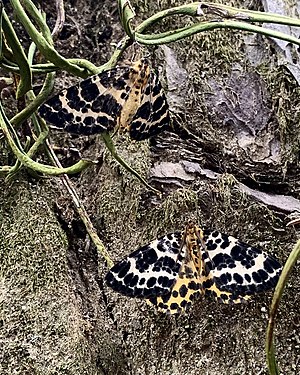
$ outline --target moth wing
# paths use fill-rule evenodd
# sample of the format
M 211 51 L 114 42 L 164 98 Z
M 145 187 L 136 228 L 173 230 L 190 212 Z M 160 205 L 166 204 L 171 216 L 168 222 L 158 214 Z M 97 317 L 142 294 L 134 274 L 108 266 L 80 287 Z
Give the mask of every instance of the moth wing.
M 106 275 L 106 282 L 109 287 L 122 294 L 131 297 L 148 298 L 163 295 L 169 292 L 176 280 L 182 263 L 182 258 L 181 233 L 175 232 L 164 236 L 146 245 L 141 247 L 132 253 L 126 258 L 115 264 Z
M 203 287 L 207 294 L 211 294 L 218 300 L 225 303 L 239 303 L 253 294 L 268 290 L 276 286 L 282 269 L 281 265 L 276 259 L 260 249 L 249 245 L 241 241 L 234 237 L 215 231 L 204 230 L 204 238 L 207 252 L 203 255 L 205 267 L 203 271 Z
M 129 67 L 118 67 L 87 78 L 79 83 L 64 90 L 47 101 L 40 107 L 39 112 L 40 116 L 57 128 L 76 134 L 88 135 L 111 131 L 116 126 L 116 119 L 128 97 L 131 88 L 131 84 L 129 78 Z
M 171 290 L 167 294 L 157 297 L 152 297 L 146 301 L 147 303 L 156 306 L 159 311 L 169 314 L 175 314 L 183 312 L 190 307 L 194 300 L 200 297 L 203 292 L 202 287 L 202 282 L 200 276 L 199 270 L 201 267 L 202 262 L 199 256 L 200 254 L 195 255 L 194 253 L 189 254 L 185 245 L 183 249 L 184 251 L 185 257 L 182 263 L 177 280 Z
M 218 302 L 226 304 L 235 304 L 242 303 L 251 298 L 251 295 L 245 295 L 239 294 L 239 292 L 233 288 L 233 290 L 231 291 L 224 290 L 223 286 L 219 282 L 214 276 L 213 272 L 211 270 L 210 272 L 204 271 L 202 275 L 201 279 L 203 290 L 203 294 L 207 297 L 212 298 Z
M 143 93 L 141 104 L 133 118 L 129 132 L 131 138 L 138 141 L 143 140 L 158 134 L 164 130 L 170 129 L 170 120 L 169 109 L 166 97 L 161 85 L 158 75 L 151 71 L 148 82 Z

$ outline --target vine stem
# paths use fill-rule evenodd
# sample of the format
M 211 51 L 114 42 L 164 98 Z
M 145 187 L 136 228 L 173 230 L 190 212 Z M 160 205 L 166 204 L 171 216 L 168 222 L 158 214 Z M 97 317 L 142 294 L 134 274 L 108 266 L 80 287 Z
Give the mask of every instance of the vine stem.
M 25 53 L 17 36 L 4 9 L 3 9 L 1 14 L 2 22 L 2 27 L 7 43 L 10 47 L 13 53 L 13 58 L 17 63 L 19 68 L 20 74 L 20 79 L 16 94 L 16 98 L 19 98 L 25 95 L 26 92 L 32 89 L 32 75 Z
M 27 15 L 19 0 L 11 0 L 11 4 L 17 14 L 18 18 L 22 24 L 32 40 L 36 45 L 40 51 L 45 57 L 48 60 L 58 67 L 67 71 L 75 75 L 85 78 L 89 75 L 86 70 L 76 65 L 71 63 L 66 59 L 59 54 L 55 49 L 52 44 L 47 41 L 46 38 L 49 34 L 49 30 L 47 25 L 40 15 L 38 11 L 34 5 L 30 0 L 23 0 L 30 13 L 34 15 L 35 20 L 41 28 L 41 32 L 38 31 L 32 22 Z
M 84 207 L 81 203 L 80 199 L 68 175 L 64 174 L 61 177 L 63 183 L 71 197 L 74 204 L 77 212 L 85 226 L 88 233 L 96 247 L 98 251 L 106 261 L 109 268 L 111 268 L 114 264 L 101 240 L 100 239 L 89 217 L 89 216 Z M 62 169 L 62 166 L 60 162 L 52 148 L 50 143 L 47 139 L 45 143 L 52 160 L 58 168 Z
M 137 42 L 147 45 L 154 45 L 170 43 L 190 36 L 199 32 L 221 28 L 235 29 L 244 30 L 288 41 L 296 44 L 300 44 L 300 40 L 287 34 L 268 29 L 268 28 L 257 26 L 252 24 L 253 22 L 282 24 L 286 25 L 299 27 L 300 23 L 299 19 L 297 19 L 277 14 L 254 11 L 250 11 L 246 9 L 240 9 L 221 4 L 198 2 L 167 9 L 159 12 L 144 21 L 135 29 L 134 38 Z M 157 22 L 167 17 L 177 15 L 186 15 L 196 17 L 203 16 L 210 13 L 218 17 L 218 20 L 205 22 L 201 21 L 193 25 L 173 30 L 158 34 L 145 34 L 144 31 Z
M 296 244 L 289 256 L 285 264 L 275 290 L 272 301 L 270 309 L 270 313 L 268 325 L 266 335 L 266 341 L 265 345 L 267 360 L 268 367 L 270 375 L 279 375 L 279 370 L 277 365 L 275 356 L 274 339 L 274 334 L 275 322 L 278 311 L 279 305 L 286 285 L 290 274 L 295 264 L 300 256 L 300 239 Z
M 157 194 L 157 195 L 161 196 L 162 194 L 160 191 L 154 188 L 150 185 L 147 182 L 142 176 L 120 157 L 117 152 L 110 136 L 108 133 L 102 133 L 101 135 L 104 142 L 106 146 L 111 153 L 114 159 L 121 165 L 130 173 L 132 174 L 143 184 L 150 190 Z
M 230 21 L 227 20 L 219 22 L 203 22 L 190 26 L 184 27 L 179 29 L 168 31 L 163 33 L 150 35 L 146 35 L 136 32 L 135 37 L 136 41 L 142 44 L 149 45 L 167 44 L 173 42 L 186 38 L 200 32 L 212 30 L 217 29 L 234 29 L 255 32 L 255 33 L 288 41 L 295 44 L 300 45 L 300 40 L 297 38 L 287 34 L 266 28 L 250 24 L 244 22 L 234 21 Z
M 75 164 L 70 167 L 64 168 L 58 168 L 51 166 L 46 165 L 36 162 L 29 157 L 24 151 L 20 150 L 18 146 L 15 143 L 8 129 L 7 125 L 9 122 L 5 114 L 0 102 L 0 126 L 14 154 L 21 163 L 25 166 L 37 172 L 44 173 L 50 175 L 59 175 L 65 173 L 77 173 L 88 167 L 89 165 L 93 163 L 92 161 L 82 160 Z

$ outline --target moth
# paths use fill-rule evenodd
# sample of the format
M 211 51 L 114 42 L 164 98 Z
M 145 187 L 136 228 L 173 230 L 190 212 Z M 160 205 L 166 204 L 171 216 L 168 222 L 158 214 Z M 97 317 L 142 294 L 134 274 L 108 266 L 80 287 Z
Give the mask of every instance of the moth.
M 72 133 L 90 135 L 117 130 L 121 132 L 129 132 L 131 139 L 140 141 L 158 134 L 162 131 L 170 128 L 170 119 L 167 101 L 157 74 L 151 69 L 146 58 L 135 62 L 131 66 L 117 67 L 90 77 L 77 84 L 62 91 L 44 103 L 39 110 L 40 116 L 57 128 Z
M 211 297 L 221 303 L 230 304 L 240 303 L 249 299 L 253 294 L 265 291 L 275 287 L 279 278 L 282 268 L 279 262 L 273 257 L 260 249 L 249 245 L 232 236 L 208 229 L 203 230 L 197 225 L 189 223 L 184 232 L 170 233 L 139 248 L 124 259 L 115 264 L 106 275 L 106 282 L 109 287 L 126 296 L 146 299 L 148 303 L 156 306 L 159 311 L 169 314 L 179 313 L 190 307 L 193 301 L 203 295 Z

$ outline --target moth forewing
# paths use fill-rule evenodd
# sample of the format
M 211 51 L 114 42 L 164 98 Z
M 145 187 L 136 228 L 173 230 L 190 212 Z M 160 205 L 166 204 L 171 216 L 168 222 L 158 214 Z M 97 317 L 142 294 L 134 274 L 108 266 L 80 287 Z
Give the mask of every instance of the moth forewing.
M 181 247 L 181 233 L 177 232 L 168 234 L 146 245 L 139 248 L 125 258 L 114 265 L 106 275 L 106 284 L 116 291 L 128 296 L 133 297 L 147 298 L 168 293 L 176 281 L 183 259 L 183 250 Z
M 150 75 L 150 68 L 146 60 L 140 60 L 135 63 L 130 69 L 129 75 L 132 86 L 128 98 L 124 104 L 119 117 L 117 125 L 120 132 L 130 131 L 131 123 L 138 109 L 141 105 L 145 89 L 148 83 Z
M 156 135 L 165 130 L 171 130 L 170 121 L 169 109 L 166 97 L 159 80 L 158 75 L 151 71 L 147 86 L 145 88 L 143 95 L 141 104 L 134 117 L 130 127 L 130 137 L 138 141 L 146 139 L 152 136 Z
M 114 129 L 118 117 L 128 97 L 126 81 L 120 78 L 128 73 L 129 67 L 123 67 L 110 70 L 88 78 L 79 83 L 64 90 L 47 101 L 40 107 L 39 112 L 40 116 L 59 129 L 63 129 L 68 132 L 77 134 L 90 135 L 99 133 L 108 132 Z

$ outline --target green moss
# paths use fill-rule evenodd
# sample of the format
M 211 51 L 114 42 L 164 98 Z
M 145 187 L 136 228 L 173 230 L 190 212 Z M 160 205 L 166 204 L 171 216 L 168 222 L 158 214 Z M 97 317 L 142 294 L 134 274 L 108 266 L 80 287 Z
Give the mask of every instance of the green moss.
M 290 72 L 283 67 L 274 66 L 272 69 L 269 64 L 263 64 L 256 68 L 266 83 L 267 89 L 270 94 L 273 105 L 273 109 L 278 123 L 278 135 L 280 140 L 281 150 L 281 166 L 284 173 L 286 173 L 299 161 L 300 139 L 300 109 L 299 100 L 300 90 L 298 84 Z
M 53 194 L 43 184 L 30 185 L 19 180 L 8 190 L 1 191 L 0 202 L 0 223 L 1 227 L 0 250 L 1 326 L 0 330 L 1 352 L 1 374 L 44 374 L 77 374 L 82 373 L 82 363 L 79 359 L 87 344 L 83 334 L 85 327 L 74 298 L 74 293 L 70 281 L 67 257 L 67 240 L 54 215 L 50 198 Z
M 143 218 L 149 222 L 149 227 L 154 228 L 159 232 L 163 233 L 167 232 L 167 228 L 178 230 L 182 230 L 186 222 L 196 218 L 195 217 L 198 207 L 198 199 L 196 193 L 192 190 L 185 188 L 181 188 L 183 189 L 178 189 L 169 194 L 161 203 L 158 207 L 149 214 L 149 213 L 143 215 Z

